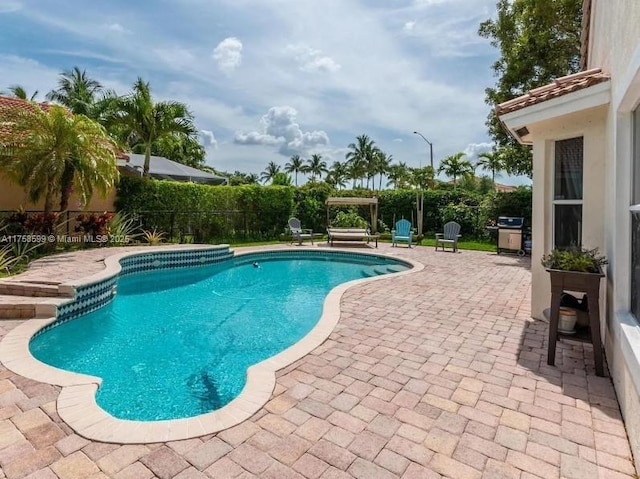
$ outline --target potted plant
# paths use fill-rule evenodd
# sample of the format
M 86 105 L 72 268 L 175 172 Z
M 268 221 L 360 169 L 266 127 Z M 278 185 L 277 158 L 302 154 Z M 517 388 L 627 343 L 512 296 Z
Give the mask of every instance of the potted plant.
M 597 289 L 600 280 L 604 275 L 601 267 L 607 264 L 606 258 L 600 254 L 598 248 L 589 249 L 585 248 L 572 247 L 567 249 L 554 249 L 548 255 L 544 255 L 542 259 L 542 263 L 551 276 L 552 287 L 558 286 L 565 290 L 570 290 L 583 291 Z

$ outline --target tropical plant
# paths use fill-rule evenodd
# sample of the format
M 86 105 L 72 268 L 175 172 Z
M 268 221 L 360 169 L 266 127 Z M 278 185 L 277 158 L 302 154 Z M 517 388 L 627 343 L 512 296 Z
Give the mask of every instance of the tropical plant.
M 415 188 L 420 189 L 427 189 L 432 188 L 434 184 L 435 174 L 431 166 L 426 166 L 421 168 L 413 168 L 409 169 L 411 185 Z
M 108 229 L 108 225 L 115 214 L 109 212 L 105 212 L 100 214 L 96 213 L 87 213 L 81 214 L 76 217 L 76 225 L 74 229 L 77 232 L 86 233 L 94 237 L 107 234 Z
M 140 144 L 145 156 L 143 171 L 143 177 L 148 177 L 151 152 L 153 144 L 166 136 L 183 135 L 187 137 L 197 134 L 192 114 L 184 104 L 172 101 L 156 102 L 152 99 L 149 83 L 138 78 L 134 85 L 131 93 L 112 102 L 111 109 L 107 117 L 107 125 L 115 131 L 121 139 L 126 139 L 128 144 L 134 146 Z
M 35 91 L 30 97 L 25 88 L 19 85 L 13 85 L 8 88 L 9 95 L 15 98 L 25 100 L 31 101 L 35 101 L 37 96 L 39 92 Z
M 332 227 L 353 228 L 367 228 L 368 224 L 366 220 L 353 211 L 346 212 L 344 211 L 339 211 L 331 224 Z
M 103 87 L 99 82 L 88 77 L 85 70 L 81 70 L 76 66 L 71 70 L 61 72 L 58 82 L 58 88 L 47 93 L 46 98 L 67 107 L 73 113 L 92 117 L 93 107 L 96 102 L 98 96 L 102 91 Z
M 281 170 L 280 166 L 271 161 L 268 164 L 266 168 L 260 175 L 260 181 L 266 183 L 272 181 L 276 175 L 276 174 L 280 172 Z
M 334 161 L 331 167 L 325 180 L 326 182 L 335 188 L 341 189 L 346 186 L 346 182 L 348 174 L 346 165 L 338 161 Z
M 374 158 L 371 172 L 372 171 L 374 178 L 377 173 L 379 176 L 379 186 L 378 190 L 382 190 L 382 180 L 384 175 L 388 174 L 391 163 L 393 160 L 393 156 L 387 154 L 381 150 L 376 149 L 374 153 Z
M 304 173 L 305 171 L 304 161 L 298 154 L 291 156 L 290 161 L 285 164 L 285 172 L 289 173 L 293 173 L 295 177 L 295 186 L 298 186 L 298 173 Z
M 319 154 L 312 154 L 311 158 L 307 162 L 307 171 L 311 176 L 311 181 L 315 182 L 317 177 L 319 180 L 324 172 L 325 174 L 328 170 L 327 167 L 326 162 L 322 160 L 322 156 Z
M 501 155 L 498 151 L 494 150 L 495 151 L 482 153 L 478 155 L 479 159 L 475 165 L 485 171 L 491 171 L 492 177 L 491 175 L 492 181 L 495 185 L 495 178 L 497 173 L 503 169 L 503 159 Z
M 11 245 L 6 245 L 0 248 L 0 274 L 5 275 L 10 274 L 12 267 L 18 262 L 18 258 L 14 256 L 12 250 Z
M 354 181 L 353 185 L 355 186 L 357 178 L 362 180 L 367 174 L 369 163 L 374 156 L 374 151 L 376 150 L 374 141 L 369 138 L 365 133 L 356 137 L 356 143 L 349 144 L 348 147 L 351 151 L 347 152 L 345 156 L 349 170 L 349 177 Z
M 128 213 L 118 212 L 113 216 L 108 225 L 109 244 L 126 244 L 131 242 L 137 238 L 140 234 L 138 231 L 139 227 L 138 219 L 133 215 Z
M 438 171 L 438 173 L 443 173 L 447 176 L 452 178 L 455 186 L 457 183 L 457 178 L 465 173 L 469 173 L 472 171 L 472 167 L 469 161 L 462 159 L 466 155 L 462 151 L 446 158 L 441 161 Z
M 581 23 L 582 19 L 582 0 L 498 0 L 496 7 L 497 13 L 480 25 L 478 35 L 490 39 L 491 45 L 499 49 L 500 57 L 492 66 L 498 79 L 495 87 L 487 88 L 485 100 L 491 107 L 486 123 L 490 135 L 499 147 L 508 147 L 509 155 L 505 157 L 504 169 L 511 174 L 526 174 L 530 176 L 532 172 L 532 157 L 530 147 L 520 145 L 502 126 L 495 113 L 493 106 L 523 94 L 530 90 L 547 84 L 556 78 L 579 71 Z
M 388 173 L 388 179 L 387 186 L 393 186 L 394 189 L 401 188 L 407 188 L 411 181 L 411 174 L 410 170 L 404 162 L 400 162 L 397 164 L 390 165 Z
M 83 204 L 87 203 L 95 190 L 104 195 L 112 189 L 118 177 L 115 153 L 116 146 L 103 128 L 93 121 L 82 115 L 72 115 L 63 107 L 50 105 L 47 109 L 16 107 L 5 110 L 6 131 L 5 142 L 0 147 L 0 165 L 9 176 L 25 187 L 30 200 L 35 203 L 44 197 L 44 214 L 52 213 L 54 200 L 60 197 L 60 211 L 66 210 L 72 189 L 78 193 Z
M 602 267 L 608 263 L 605 257 L 601 255 L 598 248 L 589 249 L 575 246 L 567 249 L 554 249 L 549 254 L 542 257 L 542 265 L 548 269 L 594 273 L 601 273 Z
M 292 186 L 292 181 L 290 175 L 284 172 L 281 171 L 276 173 L 272 179 L 271 184 L 275 186 L 275 185 L 280 186 Z
M 159 231 L 155 227 L 151 230 L 142 230 L 142 236 L 144 241 L 150 245 L 157 245 L 163 242 L 165 238 L 165 232 Z

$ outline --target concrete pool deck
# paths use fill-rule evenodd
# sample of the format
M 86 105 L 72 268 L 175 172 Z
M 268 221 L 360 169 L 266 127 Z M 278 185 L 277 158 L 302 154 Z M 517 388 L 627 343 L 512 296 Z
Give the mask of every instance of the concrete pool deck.
M 0 366 L 0 478 L 77 478 L 82 477 L 181 478 L 253 477 L 362 478 L 478 478 L 505 477 L 628 478 L 636 475 L 611 380 L 595 376 L 590 345 L 566 341 L 558 344 L 557 367 L 546 366 L 547 323 L 530 319 L 530 276 L 527 259 L 481 252 L 435 252 L 432 247 L 392 248 L 386 243 L 373 252 L 415 260 L 426 265 L 423 271 L 355 286 L 347 290 L 340 301 L 341 317 L 327 341 L 293 364 L 279 371 L 271 400 L 249 419 L 225 431 L 182 441 L 142 445 L 109 444 L 86 440 L 74 433 L 58 416 L 55 403 L 61 388 L 23 378 Z M 16 279 L 63 282 L 65 274 L 81 277 L 100 271 L 105 254 L 113 254 L 123 249 L 101 249 L 47 258 Z M 0 336 L 23 323 L 24 319 L 0 319 Z M 12 297 L 0 296 L 0 304 L 8 304 Z

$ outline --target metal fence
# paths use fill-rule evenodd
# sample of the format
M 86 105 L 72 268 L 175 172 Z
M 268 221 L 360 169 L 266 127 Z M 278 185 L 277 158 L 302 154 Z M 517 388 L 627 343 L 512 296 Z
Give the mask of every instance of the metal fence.
M 180 212 L 168 210 L 136 211 L 125 213 L 133 221 L 134 237 L 141 235 L 145 231 L 155 231 L 163 233 L 166 240 L 199 243 L 278 239 L 284 232 L 288 217 L 272 221 L 266 221 L 259 212 L 236 210 L 225 210 Z M 105 211 L 67 211 L 55 214 L 55 222 L 43 220 L 42 211 L 0 211 L 0 236 L 7 235 L 52 234 L 57 237 L 80 238 L 88 233 L 82 229 L 79 219 L 80 215 L 102 215 Z M 48 223 L 55 223 L 54 228 L 49 228 Z M 37 224 L 35 229 L 29 225 Z M 77 242 L 71 238 L 70 242 Z

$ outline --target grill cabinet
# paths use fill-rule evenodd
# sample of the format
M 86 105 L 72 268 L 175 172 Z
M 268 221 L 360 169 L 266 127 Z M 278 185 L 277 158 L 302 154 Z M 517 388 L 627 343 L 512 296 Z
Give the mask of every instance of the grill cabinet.
M 524 256 L 525 252 L 523 245 L 524 236 L 523 238 L 524 217 L 512 217 L 502 216 L 498 218 L 496 225 L 497 231 L 497 250 L 498 254 L 505 251 L 517 253 L 520 256 Z

